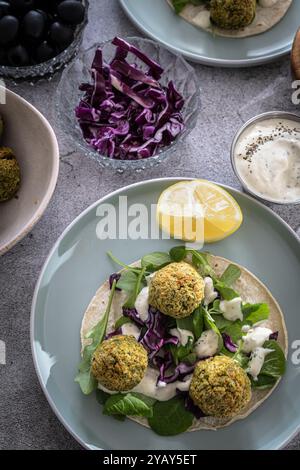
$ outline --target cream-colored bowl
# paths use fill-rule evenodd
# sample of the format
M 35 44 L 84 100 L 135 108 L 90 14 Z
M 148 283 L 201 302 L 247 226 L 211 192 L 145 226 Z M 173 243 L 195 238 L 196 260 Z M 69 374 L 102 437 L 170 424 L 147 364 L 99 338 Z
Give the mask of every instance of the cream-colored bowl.
M 59 151 L 56 137 L 52 128 L 44 116 L 25 100 L 11 91 L 0 86 L 0 113 L 3 117 L 4 123 L 4 133 L 1 144 L 12 148 L 19 162 L 21 169 L 21 184 L 16 198 L 6 202 L 0 202 L 0 255 L 6 252 L 29 232 L 40 218 L 48 205 L 56 185 L 59 168 Z

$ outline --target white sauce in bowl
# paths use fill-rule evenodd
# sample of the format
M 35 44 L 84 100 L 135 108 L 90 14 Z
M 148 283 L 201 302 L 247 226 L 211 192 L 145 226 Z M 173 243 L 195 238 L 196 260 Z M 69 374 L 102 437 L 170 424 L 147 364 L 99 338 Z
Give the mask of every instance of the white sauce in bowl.
M 260 197 L 273 202 L 282 203 L 294 203 L 300 201 L 300 123 L 291 119 L 279 118 L 267 118 L 262 121 L 256 121 L 244 130 L 239 137 L 235 146 L 233 155 L 236 171 L 248 190 Z

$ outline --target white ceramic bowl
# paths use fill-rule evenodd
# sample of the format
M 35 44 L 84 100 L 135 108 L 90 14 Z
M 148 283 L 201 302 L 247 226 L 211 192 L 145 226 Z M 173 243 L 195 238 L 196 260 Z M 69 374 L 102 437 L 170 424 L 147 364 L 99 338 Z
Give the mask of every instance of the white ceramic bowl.
M 29 232 L 40 218 L 48 205 L 56 185 L 59 168 L 59 152 L 57 140 L 52 127 L 39 111 L 18 95 L 0 86 L 0 113 L 3 117 L 4 123 L 4 133 L 1 144 L 12 148 L 17 158 L 21 168 L 21 184 L 16 198 L 6 202 L 0 202 L 0 255 L 6 252 Z

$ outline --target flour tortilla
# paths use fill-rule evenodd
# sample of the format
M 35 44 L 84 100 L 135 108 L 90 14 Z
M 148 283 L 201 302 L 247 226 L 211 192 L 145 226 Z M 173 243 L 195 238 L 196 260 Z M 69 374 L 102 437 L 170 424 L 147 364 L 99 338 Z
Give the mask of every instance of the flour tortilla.
M 288 336 L 283 314 L 278 304 L 266 286 L 255 276 L 243 267 L 238 265 L 241 270 L 241 275 L 233 287 L 241 296 L 243 301 L 251 303 L 268 303 L 270 310 L 270 316 L 265 325 L 274 331 L 279 331 L 278 342 L 287 357 L 288 345 Z M 193 425 L 189 428 L 188 432 L 204 429 L 215 430 L 229 425 L 238 420 L 245 418 L 266 400 L 271 394 L 277 386 L 278 382 L 272 388 L 265 390 L 258 390 L 252 389 L 252 396 L 251 400 L 241 413 L 233 418 L 226 418 L 204 417 L 199 420 L 195 419 Z M 98 290 L 88 307 L 84 316 L 81 329 L 81 343 L 83 349 L 87 344 L 86 335 L 101 319 L 105 311 L 108 301 L 110 293 L 109 283 L 107 280 Z M 108 324 L 108 332 L 113 331 L 116 320 L 122 316 L 122 306 L 126 298 L 126 293 L 120 291 L 116 291 L 113 299 L 111 311 Z M 210 263 L 218 277 L 220 276 L 231 262 L 221 257 L 210 255 Z M 146 419 L 138 417 L 131 420 L 148 427 L 149 427 Z M 140 266 L 140 262 L 132 263 L 132 266 Z
M 184 8 L 180 14 L 181 17 L 193 25 L 216 35 L 224 37 L 237 38 L 244 38 L 260 34 L 270 29 L 274 26 L 284 17 L 292 3 L 293 0 L 278 0 L 276 4 L 270 7 L 262 7 L 257 3 L 256 16 L 251 24 L 243 28 L 236 30 L 228 30 L 220 28 L 212 24 L 210 28 L 202 28 L 197 22 L 196 16 L 208 8 L 204 5 L 196 6 L 189 4 Z M 171 0 L 166 0 L 173 10 L 174 9 Z

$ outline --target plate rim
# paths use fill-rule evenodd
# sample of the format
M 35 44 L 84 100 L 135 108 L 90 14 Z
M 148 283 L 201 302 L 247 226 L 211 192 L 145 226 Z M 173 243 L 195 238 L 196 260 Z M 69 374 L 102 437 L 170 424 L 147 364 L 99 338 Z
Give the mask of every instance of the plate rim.
M 163 177 L 161 178 L 150 179 L 133 183 L 122 187 L 105 195 L 101 198 L 90 205 L 74 218 L 72 222 L 65 228 L 52 247 L 44 262 L 40 272 L 35 286 L 31 305 L 30 318 L 30 340 L 31 352 L 35 371 L 41 388 L 45 396 L 50 407 L 60 422 L 76 441 L 87 450 L 95 450 L 94 446 L 88 444 L 75 433 L 69 424 L 64 418 L 58 409 L 47 388 L 43 381 L 39 366 L 38 359 L 35 349 L 34 340 L 34 331 L 36 316 L 36 305 L 41 283 L 49 263 L 55 251 L 60 243 L 77 222 L 96 207 L 112 197 L 116 196 L 121 193 L 141 186 L 147 186 L 154 183 L 172 182 L 196 180 L 198 178 L 186 177 Z M 294 231 L 287 222 L 270 208 L 258 200 L 238 189 L 225 184 L 220 183 L 209 180 L 211 182 L 227 190 L 232 190 L 236 192 L 265 210 L 287 229 L 298 244 L 300 245 L 300 240 Z M 281 443 L 273 449 L 278 450 L 286 446 L 300 431 L 300 423 L 292 434 Z M 105 450 L 101 448 L 97 447 L 97 450 Z
M 276 53 L 265 55 L 261 57 L 245 59 L 239 59 L 235 60 L 231 59 L 218 59 L 208 58 L 204 56 L 185 51 L 179 48 L 175 47 L 160 39 L 156 35 L 151 33 L 146 27 L 141 25 L 130 10 L 126 4 L 126 0 L 118 0 L 124 12 L 137 29 L 145 34 L 152 39 L 160 43 L 165 47 L 170 50 L 185 57 L 188 60 L 205 65 L 216 67 L 232 68 L 245 67 L 251 67 L 269 63 L 277 60 L 285 56 L 290 53 L 292 46 L 292 40 L 290 43 L 283 51 Z

